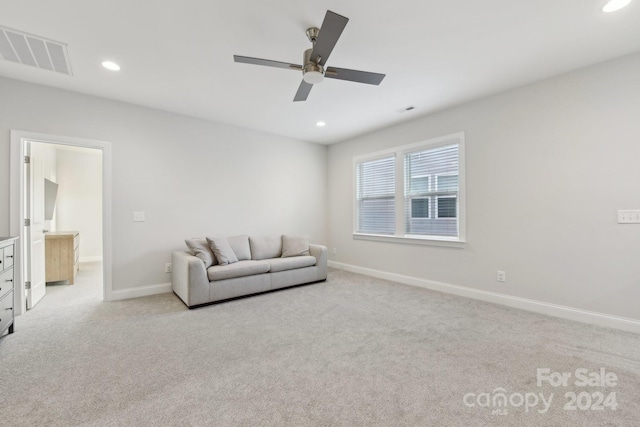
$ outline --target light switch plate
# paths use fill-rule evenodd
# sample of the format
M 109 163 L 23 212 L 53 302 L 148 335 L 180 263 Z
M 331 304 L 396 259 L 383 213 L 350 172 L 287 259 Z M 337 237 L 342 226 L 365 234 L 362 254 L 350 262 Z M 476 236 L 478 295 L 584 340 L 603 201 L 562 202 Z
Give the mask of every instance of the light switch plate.
M 133 221 L 136 222 L 144 222 L 145 220 L 145 212 L 133 212 Z
M 617 210 L 618 218 L 618 224 L 629 224 L 640 223 L 640 210 Z

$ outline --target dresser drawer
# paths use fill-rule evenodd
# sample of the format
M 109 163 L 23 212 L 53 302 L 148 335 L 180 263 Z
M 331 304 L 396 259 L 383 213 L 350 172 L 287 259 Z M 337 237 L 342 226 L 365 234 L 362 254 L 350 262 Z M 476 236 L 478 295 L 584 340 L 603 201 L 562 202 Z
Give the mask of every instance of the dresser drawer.
M 7 269 L 13 266 L 14 262 L 14 246 L 12 245 L 3 248 L 2 263 L 2 268 L 0 268 L 0 270 L 5 269 Z
M 13 311 L 13 303 L 14 301 L 13 296 L 13 292 L 11 291 L 3 297 L 0 301 L 0 333 L 3 333 L 8 326 L 13 323 L 14 316 Z
M 0 275 L 0 298 L 3 298 L 6 293 L 13 290 L 13 269 L 9 269 L 3 271 Z

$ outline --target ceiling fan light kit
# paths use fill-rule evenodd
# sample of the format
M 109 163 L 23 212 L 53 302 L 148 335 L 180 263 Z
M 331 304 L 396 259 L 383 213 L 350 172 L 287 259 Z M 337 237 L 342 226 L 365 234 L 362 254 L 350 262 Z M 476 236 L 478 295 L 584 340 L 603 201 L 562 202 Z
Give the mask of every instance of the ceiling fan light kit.
M 276 61 L 234 55 L 234 62 L 274 67 L 302 71 L 303 79 L 294 98 L 294 102 L 306 100 L 313 85 L 322 82 L 325 78 L 330 78 L 374 85 L 379 85 L 384 78 L 384 74 L 331 67 L 325 68 L 325 64 L 344 29 L 349 19 L 330 11 L 327 11 L 321 28 L 312 27 L 306 30 L 306 34 L 313 47 L 305 51 L 303 55 L 303 65 L 292 64 Z
M 307 49 L 303 56 L 303 64 L 305 64 L 302 69 L 303 73 L 303 80 L 310 84 L 315 84 L 319 83 L 323 81 L 325 72 L 322 66 L 315 62 L 311 61 L 312 49 Z

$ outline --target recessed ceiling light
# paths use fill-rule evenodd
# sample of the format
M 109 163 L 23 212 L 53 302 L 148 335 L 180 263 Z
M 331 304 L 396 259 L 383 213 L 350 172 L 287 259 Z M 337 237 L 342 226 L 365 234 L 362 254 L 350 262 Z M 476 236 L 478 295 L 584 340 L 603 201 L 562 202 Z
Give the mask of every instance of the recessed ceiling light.
M 117 64 L 111 61 L 103 61 L 102 64 L 103 67 L 109 70 L 114 71 L 118 71 L 120 70 L 120 66 Z
M 326 123 L 323 121 L 318 121 L 316 124 L 317 127 L 322 127 L 326 126 Z
M 632 0 L 610 0 L 603 8 L 602 10 L 607 13 L 616 11 L 628 5 L 631 1 Z

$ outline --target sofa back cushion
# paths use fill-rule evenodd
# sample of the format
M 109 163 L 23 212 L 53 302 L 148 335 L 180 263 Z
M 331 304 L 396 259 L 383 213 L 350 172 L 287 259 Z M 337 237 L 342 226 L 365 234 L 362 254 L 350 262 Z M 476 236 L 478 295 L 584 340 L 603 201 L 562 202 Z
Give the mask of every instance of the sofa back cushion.
M 258 260 L 281 257 L 282 251 L 282 240 L 281 236 L 274 237 L 272 236 L 264 236 L 256 237 L 250 236 L 249 239 L 252 260 Z
M 217 260 L 214 255 L 213 251 L 212 251 L 206 238 L 193 238 L 191 239 L 186 239 L 185 242 L 190 250 L 191 250 L 192 254 L 201 259 L 205 263 L 205 268 L 209 268 L 210 266 L 218 264 Z
M 246 260 L 251 260 L 251 252 L 249 242 L 249 237 L 246 235 L 235 236 L 227 237 L 227 240 L 230 246 L 233 250 L 236 256 L 239 261 Z

